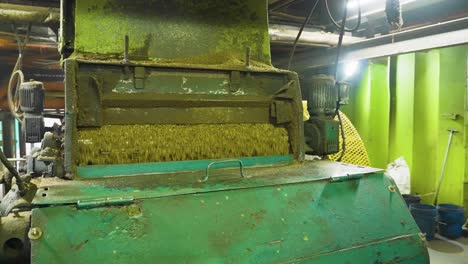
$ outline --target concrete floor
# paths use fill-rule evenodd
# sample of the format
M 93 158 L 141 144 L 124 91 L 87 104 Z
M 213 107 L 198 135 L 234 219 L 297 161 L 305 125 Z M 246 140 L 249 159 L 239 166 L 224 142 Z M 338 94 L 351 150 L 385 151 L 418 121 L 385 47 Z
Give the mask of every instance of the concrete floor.
M 436 239 L 428 242 L 429 251 L 430 259 L 431 264 L 468 264 L 468 238 L 461 238 L 457 240 L 449 240 L 444 238 L 440 236 L 436 236 Z

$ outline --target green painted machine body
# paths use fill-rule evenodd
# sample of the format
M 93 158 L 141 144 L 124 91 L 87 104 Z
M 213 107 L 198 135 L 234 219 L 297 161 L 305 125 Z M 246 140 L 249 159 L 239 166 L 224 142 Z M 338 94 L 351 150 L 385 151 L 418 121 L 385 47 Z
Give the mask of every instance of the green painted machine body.
M 140 263 L 391 263 L 428 263 L 428 257 L 424 242 L 399 193 L 390 188 L 394 183 L 378 170 L 325 161 L 284 166 L 256 167 L 245 167 L 243 179 L 236 168 L 215 169 L 207 182 L 199 182 L 205 172 L 199 171 L 151 175 L 89 179 L 70 181 L 43 183 L 34 202 L 38 205 L 56 205 L 34 209 L 32 216 L 32 227 L 42 229 L 42 237 L 32 241 L 32 263 L 128 263 L 136 260 Z
M 259 156 L 268 155 L 293 155 L 295 160 L 303 160 L 303 142 L 302 105 L 297 74 L 272 67 L 270 61 L 266 1 L 205 1 L 201 4 L 190 0 L 166 1 L 96 1 L 78 0 L 74 1 L 62 1 L 62 14 L 61 37 L 65 71 L 66 107 L 65 121 L 68 127 L 65 137 L 64 161 L 67 178 L 75 178 L 80 167 L 99 164 L 92 161 L 80 163 L 79 133 L 88 129 L 98 129 L 104 126 L 128 125 L 159 126 L 170 125 L 183 126 L 206 125 L 232 125 L 237 124 L 268 125 L 287 130 L 287 153 L 278 153 L 251 151 Z M 220 149 L 223 144 L 249 146 L 256 144 L 249 139 L 249 135 L 238 135 L 230 140 L 225 137 L 211 139 L 210 147 Z M 158 160 L 146 160 L 148 162 L 222 158 L 239 158 L 234 149 L 230 154 L 187 159 L 187 153 L 169 155 Z M 181 142 L 176 147 L 181 152 L 198 137 L 189 135 L 182 138 L 168 140 Z M 144 134 L 136 132 L 123 138 L 133 146 L 145 141 Z M 107 138 L 117 138 L 129 130 L 120 131 L 116 129 Z M 125 154 L 148 156 L 143 150 Z M 207 139 L 202 126 L 197 134 Z M 95 148 L 93 154 L 105 151 Z M 128 158 L 124 158 L 122 164 L 128 164 Z
M 271 67 L 270 58 L 266 1 L 209 0 L 205 1 L 181 0 L 134 1 L 120 0 L 92 1 L 91 0 L 62 1 L 62 52 L 64 56 L 66 99 L 64 165 L 67 179 L 43 178 L 34 199 L 31 221 L 31 260 L 32 264 L 75 263 L 393 263 L 429 263 L 424 240 L 394 183 L 379 170 L 325 161 L 305 161 L 301 95 L 297 75 Z M 267 124 L 287 131 L 289 152 L 274 156 L 226 157 L 231 159 L 178 160 L 127 164 L 81 164 L 77 162 L 77 134 L 84 130 L 116 125 L 181 125 L 188 126 L 200 124 L 220 125 L 233 124 Z M 146 142 L 136 135 L 128 140 Z M 246 139 L 243 145 L 256 144 Z M 129 41 L 126 50 L 125 35 Z

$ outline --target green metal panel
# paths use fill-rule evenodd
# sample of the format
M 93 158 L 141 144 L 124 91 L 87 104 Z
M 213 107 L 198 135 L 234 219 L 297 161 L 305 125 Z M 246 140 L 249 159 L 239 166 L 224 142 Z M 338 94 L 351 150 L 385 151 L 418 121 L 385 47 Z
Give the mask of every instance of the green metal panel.
M 440 172 L 440 163 L 438 163 L 438 155 L 439 143 L 437 133 L 433 133 L 438 130 L 439 122 L 439 78 L 440 73 L 439 50 L 429 51 L 429 52 L 416 54 L 415 91 L 414 112 L 415 110 L 414 127 L 414 131 L 413 166 L 411 170 L 412 174 L 412 192 L 421 194 L 424 202 L 431 203 L 433 200 L 433 193 L 436 187 L 436 183 Z M 428 162 L 429 160 L 434 162 Z
M 409 54 L 392 57 L 389 66 L 390 90 L 389 149 L 386 164 L 401 156 L 405 158 L 410 167 L 412 178 L 412 192 L 423 195 L 423 201 L 429 203 L 433 201 L 433 196 L 440 173 L 444 153 L 447 145 L 448 133 L 447 129 L 454 128 L 460 131 L 454 138 L 440 196 L 440 202 L 463 204 L 463 180 L 468 178 L 467 162 L 468 156 L 466 152 L 467 136 L 464 130 L 466 123 L 465 119 L 467 94 L 466 86 L 467 82 L 467 46 L 461 46 L 413 54 Z M 382 125 L 386 123 L 385 112 L 385 99 L 387 91 L 380 88 L 385 86 L 386 76 L 372 68 L 372 62 L 364 71 L 361 83 L 353 94 L 352 105 L 348 106 L 346 111 L 352 113 L 352 120 L 366 144 L 373 166 L 385 167 L 384 158 L 387 154 L 384 150 L 375 152 L 386 142 L 377 135 L 385 132 L 384 128 L 376 125 L 383 119 Z M 375 160 L 380 160 L 381 164 L 377 164 Z M 377 95 L 381 99 L 374 99 Z M 379 80 L 373 83 L 372 79 Z M 381 131 L 377 133 L 376 127 Z
M 468 184 L 466 181 L 464 184 L 464 204 L 465 208 L 468 208 Z
M 389 120 L 390 99 L 388 77 L 388 67 L 386 64 L 374 63 L 369 63 L 364 70 L 363 76 L 359 86 L 355 88 L 352 96 L 353 103 L 343 109 L 343 110 L 353 122 L 363 140 L 369 154 L 372 166 L 381 168 L 385 168 L 388 162 Z
M 321 176 L 312 174 L 334 163 L 319 163 L 315 171 L 309 174 L 309 179 L 286 184 L 277 184 L 260 187 L 253 181 L 250 188 L 230 189 L 223 191 L 198 191 L 188 195 L 173 195 L 166 197 L 138 200 L 123 206 L 111 206 L 89 209 L 79 209 L 74 205 L 39 208 L 33 210 L 32 226 L 40 228 L 43 233 L 42 237 L 32 241 L 32 263 L 128 263 L 136 260 L 140 263 L 228 263 L 385 263 L 395 261 L 399 263 L 428 263 L 428 256 L 423 242 L 419 237 L 417 228 L 398 192 L 389 191 L 388 186 L 394 184 L 381 173 L 373 173 L 356 180 L 337 182 L 318 180 Z M 335 164 L 335 171 L 342 171 L 341 164 Z M 355 167 L 349 166 L 351 170 L 360 170 Z M 231 185 L 224 180 L 224 185 Z
M 465 174 L 464 193 L 464 204 L 465 208 L 468 208 L 468 151 L 466 151 L 466 149 L 468 145 L 468 119 L 464 117 L 464 131 L 465 131 L 464 135 L 465 141 L 464 139 L 465 151 Z M 466 57 L 467 60 L 465 66 L 466 64 L 466 80 L 465 99 L 465 103 L 464 116 L 467 117 L 468 115 L 468 54 Z
M 129 164 L 113 165 L 102 165 L 78 167 L 77 171 L 79 178 L 88 178 L 109 177 L 129 175 L 139 174 L 172 172 L 195 171 L 205 170 L 209 164 L 217 160 L 197 160 L 195 161 L 160 162 L 152 163 Z M 241 158 L 237 160 L 242 161 L 243 165 L 247 167 L 252 166 L 270 165 L 270 166 L 290 163 L 294 160 L 292 155 L 286 156 L 269 156 L 259 157 Z M 230 162 L 232 163 L 221 163 L 216 165 L 216 168 L 222 168 L 231 167 L 237 164 Z
M 402 156 L 403 156 L 410 167 L 413 165 L 413 151 L 414 109 L 414 76 L 415 54 L 405 54 L 397 57 L 396 80 L 395 87 L 391 87 L 391 99 L 390 122 L 390 128 L 389 161 L 392 161 Z
M 381 168 L 385 168 L 388 162 L 389 140 L 389 122 L 390 100 L 390 94 L 388 78 L 388 66 L 385 64 L 375 63 L 370 65 L 371 74 L 370 79 L 371 101 L 369 107 L 369 129 L 368 136 L 365 141 L 372 166 Z
M 442 164 L 449 133 L 446 129 L 455 129 L 460 132 L 455 134 L 453 140 L 446 168 L 444 181 L 441 190 L 439 201 L 441 203 L 448 203 L 463 204 L 463 187 L 465 171 L 465 167 L 464 114 L 465 107 L 463 98 L 464 98 L 466 86 L 466 66 L 467 46 L 462 46 L 446 49 L 440 49 L 440 82 L 439 105 L 440 117 L 438 134 L 440 143 L 439 152 L 439 164 Z M 457 119 L 452 118 L 453 114 L 458 115 Z
M 353 110 L 353 115 L 350 117 L 361 136 L 361 137 L 365 142 L 369 136 L 370 129 L 369 124 L 370 113 L 369 109 L 371 98 L 371 93 L 370 89 L 371 84 L 370 80 L 371 80 L 372 71 L 370 66 L 367 66 L 364 70 L 363 76 L 359 86 L 357 88 L 352 94 L 353 104 L 352 102 Z M 344 112 L 348 114 L 348 111 Z
M 86 200 L 95 200 L 124 198 L 129 200 L 143 198 L 151 198 L 214 191 L 221 191 L 231 189 L 239 189 L 286 184 L 291 184 L 306 181 L 315 181 L 347 179 L 346 175 L 357 175 L 361 177 L 370 173 L 378 172 L 378 169 L 358 167 L 326 161 L 312 162 L 298 163 L 287 166 L 249 167 L 245 168 L 242 178 L 238 167 L 219 169 L 214 168 L 210 171 L 209 178 L 206 182 L 199 181 L 205 177 L 206 170 L 202 169 L 195 171 L 190 171 L 170 173 L 160 173 L 140 175 L 135 175 L 131 177 L 125 177 L 83 178 L 72 181 L 45 178 L 41 181 L 41 185 L 34 199 L 33 203 L 37 205 L 68 204 Z

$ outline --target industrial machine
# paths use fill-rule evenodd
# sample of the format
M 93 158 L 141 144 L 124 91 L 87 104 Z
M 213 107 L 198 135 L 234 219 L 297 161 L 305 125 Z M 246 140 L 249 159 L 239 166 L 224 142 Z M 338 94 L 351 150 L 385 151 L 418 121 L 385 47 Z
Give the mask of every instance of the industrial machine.
M 28 158 L 28 168 L 21 174 L 9 165 L 12 188 L 0 203 L 0 262 L 62 263 L 306 263 L 429 263 L 423 235 L 419 231 L 393 181 L 380 170 L 327 161 L 306 161 L 302 101 L 298 78 L 295 73 L 271 67 L 270 58 L 266 1 L 184 0 L 122 1 L 62 0 L 61 50 L 65 72 L 66 105 L 64 122 L 45 133 L 41 148 Z M 336 127 L 328 113 L 320 113 L 310 109 L 320 138 L 315 149 L 325 155 L 338 150 L 337 145 L 331 144 L 333 137 L 338 143 Z M 334 104 L 336 97 L 318 98 L 310 96 Z M 309 90 L 334 94 L 325 88 Z
M 339 97 L 335 79 L 333 77 L 324 75 L 318 75 L 304 80 L 302 84 L 307 87 L 303 87 L 304 93 L 308 102 L 307 109 L 311 116 L 311 118 L 304 123 L 305 139 L 306 153 L 314 155 L 325 155 L 337 153 L 339 150 L 339 122 L 333 119 L 335 118 L 337 106 L 336 108 L 337 101 Z

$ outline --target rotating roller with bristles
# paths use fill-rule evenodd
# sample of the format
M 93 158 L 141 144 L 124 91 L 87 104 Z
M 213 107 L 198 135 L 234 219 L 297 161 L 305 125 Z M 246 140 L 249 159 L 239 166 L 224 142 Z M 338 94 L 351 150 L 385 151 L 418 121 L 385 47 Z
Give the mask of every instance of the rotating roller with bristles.
M 79 130 L 75 151 L 77 166 L 124 164 L 171 161 L 214 159 L 280 155 L 288 155 L 290 147 L 287 129 L 280 127 L 276 127 L 270 124 L 201 124 L 199 125 L 110 125 L 99 128 L 84 128 Z

